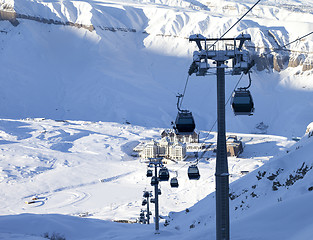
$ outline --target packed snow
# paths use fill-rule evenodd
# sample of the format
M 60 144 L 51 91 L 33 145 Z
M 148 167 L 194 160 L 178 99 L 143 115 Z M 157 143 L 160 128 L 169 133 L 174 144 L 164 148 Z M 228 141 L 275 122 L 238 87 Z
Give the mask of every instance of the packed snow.
M 134 223 L 140 215 L 143 190 L 153 190 L 146 175 L 147 165 L 143 160 L 133 156 L 131 151 L 138 143 L 159 138 L 163 128 L 170 128 L 176 114 L 176 94 L 183 91 L 193 52 L 198 48 L 187 40 L 191 34 L 200 33 L 207 37 L 219 37 L 257 1 L 157 0 L 123 0 L 113 1 L 97 0 L 63 1 L 29 0 L 0 0 L 0 11 L 14 10 L 25 18 L 17 18 L 20 24 L 15 27 L 8 21 L 0 21 L 0 69 L 1 73 L 0 136 L 0 239 L 46 239 L 53 236 L 69 239 L 215 239 L 215 154 L 216 130 L 209 132 L 216 119 L 216 76 L 190 77 L 183 106 L 193 112 L 200 135 L 200 141 L 213 145 L 198 164 L 202 178 L 197 181 L 188 181 L 187 168 L 195 160 L 194 153 L 189 152 L 187 161 L 167 162 L 171 177 L 178 173 L 179 189 L 170 188 L 169 182 L 161 183 L 160 210 L 161 219 L 160 234 L 154 235 L 154 225 L 116 223 L 112 221 L 126 220 Z M 312 64 L 313 34 L 288 46 L 290 57 L 300 64 L 296 66 L 286 65 L 280 70 L 253 68 L 251 89 L 256 110 L 252 117 L 235 117 L 228 103 L 226 107 L 227 134 L 236 134 L 245 145 L 244 152 L 237 158 L 229 156 L 231 239 L 293 239 L 310 240 L 312 235 L 311 201 L 313 192 L 312 172 L 312 113 L 313 69 L 304 70 L 303 66 Z M 292 1 L 263 0 L 225 37 L 234 37 L 241 33 L 250 33 L 252 41 L 244 46 L 253 54 L 265 54 L 313 31 L 313 5 L 311 0 Z M 230 96 L 240 76 L 226 76 L 226 97 Z M 65 24 L 47 24 L 39 19 L 58 21 Z M 245 75 L 238 86 L 246 86 L 249 80 Z M 78 24 L 75 28 L 64 23 Z M 92 26 L 93 30 L 78 26 Z M 154 215 L 153 203 L 151 209 Z

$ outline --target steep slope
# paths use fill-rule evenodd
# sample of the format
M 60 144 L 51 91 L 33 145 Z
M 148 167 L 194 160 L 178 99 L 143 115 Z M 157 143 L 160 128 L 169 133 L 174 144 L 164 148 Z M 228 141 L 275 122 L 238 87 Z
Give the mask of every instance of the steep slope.
M 281 154 L 271 161 L 253 172 L 230 185 L 230 192 L 231 239 L 298 239 L 309 240 L 312 236 L 312 228 L 313 222 L 310 210 L 313 191 L 313 184 L 312 179 L 313 173 L 312 148 L 313 144 L 312 129 L 300 141 L 285 153 Z M 189 233 L 201 238 L 203 236 L 215 238 L 214 234 L 215 230 L 215 199 L 213 193 L 206 198 L 184 213 L 173 213 L 170 218 L 174 219 L 170 223 L 170 227 L 186 231 L 189 227 Z

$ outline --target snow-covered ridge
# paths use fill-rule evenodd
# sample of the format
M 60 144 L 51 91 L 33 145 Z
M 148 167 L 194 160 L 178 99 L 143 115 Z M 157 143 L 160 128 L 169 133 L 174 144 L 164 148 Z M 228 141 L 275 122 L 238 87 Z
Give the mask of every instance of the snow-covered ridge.
M 5 56 L 1 59 L 2 85 L 1 94 L 4 104 L 0 106 L 1 117 L 12 118 L 43 117 L 55 119 L 100 120 L 122 122 L 128 121 L 136 125 L 167 127 L 175 117 L 175 96 L 183 87 L 196 45 L 187 41 L 190 34 L 200 33 L 208 37 L 217 37 L 224 33 L 251 5 L 252 1 L 237 2 L 221 1 L 214 2 L 196 1 L 69 1 L 13 1 L 1 0 L 1 8 L 7 11 L 13 6 L 17 16 L 26 16 L 17 20 L 21 23 L 14 28 L 6 21 L 0 21 L 0 38 L 3 43 L 0 55 Z M 257 108 L 255 117 L 248 119 L 235 119 L 232 113 L 228 111 L 229 127 L 231 131 L 253 132 L 258 123 L 265 122 L 271 133 L 285 131 L 281 135 L 287 134 L 290 125 L 293 129 L 290 134 L 295 135 L 308 123 L 307 114 L 309 92 L 313 87 L 309 79 L 312 72 L 311 54 L 313 47 L 312 35 L 291 45 L 292 52 L 275 50 L 312 30 L 312 14 L 287 10 L 278 6 L 270 6 L 275 3 L 271 0 L 260 5 L 243 19 L 227 36 L 232 37 L 244 32 L 251 34 L 252 40 L 245 46 L 257 62 L 253 75 L 254 83 L 252 87 Z M 206 89 L 214 89 L 214 81 L 207 81 L 198 78 L 193 80 L 184 103 L 193 111 L 199 129 L 210 129 L 215 120 L 215 91 L 206 92 Z M 306 91 L 301 97 L 301 106 L 280 95 L 280 88 L 295 89 L 291 94 L 296 94 L 297 90 Z M 201 101 L 208 103 L 208 114 L 203 114 Z M 71 28 L 66 25 L 90 27 L 91 31 Z M 231 82 L 236 77 L 229 77 L 228 96 L 233 86 Z M 262 96 L 273 93 L 274 100 L 268 100 Z M 270 82 L 276 87 L 264 84 L 264 79 L 274 79 Z M 201 98 L 190 98 L 196 93 Z M 273 73 L 273 68 L 283 74 Z M 273 102 L 278 104 L 267 104 L 267 100 Z M 209 8 L 195 8 L 204 5 Z M 279 127 L 283 121 L 285 128 Z M 299 5 L 296 1 L 290 4 Z M 273 50 L 272 54 L 265 54 Z M 266 105 L 272 109 L 266 109 Z
M 1 3 L 2 9 L 7 9 L 12 5 L 17 13 L 17 18 L 21 18 L 39 21 L 45 23 L 54 23 L 82 27 L 92 30 L 96 28 L 104 30 L 131 32 L 146 32 L 156 37 L 174 37 L 187 38 L 191 34 L 198 33 L 210 37 L 218 37 L 241 15 L 246 12 L 252 2 L 235 2 L 223 1 L 217 2 L 176 0 L 166 1 L 85 1 L 64 1 L 60 2 L 32 1 L 27 2 L 15 0 Z M 290 67 L 302 66 L 302 72 L 313 69 L 312 53 L 313 45 L 311 41 L 301 41 L 293 45 L 291 49 L 279 50 L 282 46 L 298 37 L 287 29 L 288 25 L 279 27 L 269 26 L 278 21 L 298 21 L 301 14 L 303 28 L 312 23 L 308 19 L 312 19 L 312 7 L 300 5 L 296 2 L 288 4 L 266 1 L 256 7 L 247 18 L 241 22 L 237 28 L 237 33 L 244 32 L 250 33 L 254 42 L 246 47 L 255 55 L 258 70 L 273 68 L 278 71 Z M 261 54 L 273 51 L 277 50 L 282 57 L 272 53 L 267 54 L 262 59 Z M 218 18 L 224 16 L 222 21 Z

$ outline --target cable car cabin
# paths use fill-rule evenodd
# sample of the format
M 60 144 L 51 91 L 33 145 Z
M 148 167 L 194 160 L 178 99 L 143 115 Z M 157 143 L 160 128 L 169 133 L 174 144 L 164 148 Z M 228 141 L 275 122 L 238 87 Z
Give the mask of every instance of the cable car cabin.
M 151 198 L 150 201 L 150 203 L 155 203 L 155 198 Z
M 254 109 L 254 105 L 252 97 L 249 90 L 239 89 L 240 90 L 235 90 L 232 96 L 231 106 L 235 115 L 253 115 Z
M 153 175 L 153 174 L 152 170 L 147 170 L 147 172 L 146 176 L 148 177 L 152 177 Z
M 145 198 L 142 202 L 142 206 L 145 206 L 147 204 L 147 200 Z
M 170 186 L 173 188 L 177 188 L 179 186 L 178 181 L 176 177 L 173 177 L 170 182 Z
M 153 176 L 151 179 L 151 186 L 154 186 L 158 184 L 158 180 L 157 177 Z
M 195 122 L 191 112 L 190 112 L 187 110 L 183 110 L 178 112 L 175 123 L 175 129 L 179 132 L 177 133 L 193 132 L 195 128 Z
M 195 165 L 191 165 L 190 167 L 189 165 L 188 172 L 188 176 L 190 180 L 199 180 L 200 176 L 199 170 L 197 166 Z
M 150 195 L 148 191 L 145 191 L 143 195 L 143 197 L 148 198 Z
M 160 169 L 159 172 L 159 180 L 162 181 L 168 181 L 169 179 L 169 172 L 167 168 L 164 167 Z
M 161 195 L 161 189 L 158 189 L 158 195 Z

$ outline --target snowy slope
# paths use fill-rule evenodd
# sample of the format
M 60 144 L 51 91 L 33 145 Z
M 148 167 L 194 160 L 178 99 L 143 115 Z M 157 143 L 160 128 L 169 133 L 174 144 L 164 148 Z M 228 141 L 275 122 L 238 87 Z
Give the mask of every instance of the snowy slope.
M 134 221 L 138 218 L 141 208 L 142 194 L 145 189 L 151 192 L 150 179 L 145 176 L 147 167 L 145 163 L 134 157 L 130 156 L 132 149 L 138 142 L 160 137 L 161 129 L 153 129 L 113 123 L 76 121 L 57 121 L 40 119 L 10 120 L 1 119 L 0 124 L 1 147 L 0 152 L 0 186 L 2 190 L 0 196 L 0 238 L 7 239 L 14 238 L 9 233 L 41 236 L 48 232 L 50 236 L 53 232 L 65 235 L 67 239 L 112 239 L 112 235 L 117 239 L 137 239 L 145 231 L 143 238 L 153 235 L 153 225 L 147 226 L 127 224 L 112 224 L 111 220 L 129 220 Z M 201 177 L 199 181 L 190 181 L 187 177 L 187 169 L 193 160 L 194 152 L 190 153 L 187 161 L 175 163 L 170 161 L 167 165 L 170 171 L 171 177 L 178 175 L 179 189 L 171 189 L 168 182 L 161 183 L 160 210 L 161 216 L 165 217 L 172 211 L 179 212 L 191 207 L 199 201 L 204 202 L 211 200 L 211 195 L 206 199 L 207 195 L 214 192 L 215 155 L 212 148 L 199 163 Z M 239 134 L 239 138 L 245 143 L 244 153 L 238 158 L 229 157 L 230 182 L 234 182 L 242 177 L 241 170 L 253 171 L 278 155 L 284 155 L 286 150 L 295 143 L 283 137 L 269 135 Z M 167 228 L 163 226 L 165 219 L 161 220 L 161 238 L 185 234 L 194 219 L 193 212 L 199 217 L 203 212 L 210 213 L 214 210 L 214 205 L 210 204 L 205 208 L 191 210 L 187 219 L 180 219 L 179 215 Z M 214 144 L 216 140 L 216 133 L 211 133 L 207 139 L 207 133 L 202 133 L 201 139 Z M 38 199 L 32 204 L 25 204 L 34 197 Z M 128 238 L 128 231 L 132 232 L 132 238 Z M 183 231 L 176 231 L 176 225 Z M 155 212 L 152 204 L 151 210 Z
M 201 179 L 195 182 L 187 180 L 187 162 L 167 164 L 172 174 L 177 170 L 180 184 L 179 189 L 170 189 L 167 182 L 161 184 L 162 194 L 160 198 L 161 214 L 169 223 L 168 227 L 163 225 L 165 219 L 161 220 L 161 234 L 155 237 L 153 224 L 149 226 L 134 224 L 111 223 L 112 220 L 136 220 L 141 208 L 142 190 L 152 190 L 149 180 L 145 176 L 146 164 L 130 156 L 132 146 L 142 140 L 158 137 L 160 129 L 148 129 L 112 123 L 95 123 L 79 121 L 56 122 L 51 120 L 29 119 L 24 121 L 8 120 L 1 120 L 1 196 L 0 239 L 24 239 L 56 233 L 64 236 L 68 239 L 162 239 L 200 239 L 215 238 L 215 211 L 214 184 L 215 158 L 213 152 L 207 154 L 208 160 L 203 159 L 199 164 Z M 313 164 L 311 160 L 312 146 L 312 133 L 308 133 L 297 144 L 282 137 L 262 135 L 243 134 L 239 136 L 246 145 L 244 153 L 238 158 L 229 158 L 229 166 L 231 186 L 230 204 L 231 214 L 231 229 L 232 239 L 276 239 L 282 237 L 286 239 L 310 239 L 312 233 L 311 224 L 312 174 Z M 39 199 L 33 204 L 24 204 L 29 201 L 35 196 Z M 242 178 L 240 173 L 243 170 L 252 172 Z M 215 132 L 208 141 L 215 141 Z
M 283 153 L 255 171 L 230 185 L 230 205 L 231 227 L 231 239 L 298 239 L 307 240 L 312 238 L 312 229 L 313 221 L 311 216 L 313 187 L 312 176 L 313 173 L 312 150 L 313 139 L 307 133 L 302 140 Z M 172 227 L 183 229 L 190 228 L 189 232 L 194 232 L 194 237 L 211 236 L 214 240 L 215 224 L 215 203 L 214 194 L 212 194 L 197 204 L 187 213 L 173 213 L 171 217 L 173 218 Z
M 0 107 L 1 117 L 10 118 L 43 117 L 54 119 L 62 119 L 123 122 L 128 121 L 136 125 L 155 127 L 169 127 L 171 121 L 175 119 L 176 107 L 176 94 L 183 91 L 192 54 L 197 47 L 186 39 L 190 34 L 199 33 L 209 37 L 219 37 L 250 6 L 252 2 L 206 1 L 64 1 L 57 2 L 45 1 L 17 1 L 1 1 L 12 4 L 18 14 L 57 21 L 89 25 L 93 25 L 95 30 L 91 32 L 85 29 L 51 24 L 45 24 L 25 19 L 18 19 L 19 24 L 16 28 L 6 21 L 0 21 L 1 57 L 1 89 L 2 103 Z M 249 133 L 257 132 L 256 125 L 262 122 L 268 126 L 267 133 L 289 136 L 300 136 L 302 130 L 311 120 L 312 114 L 307 110 L 312 106 L 310 102 L 313 87 L 310 81 L 312 70 L 302 71 L 303 64 L 295 68 L 289 68 L 279 73 L 271 69 L 260 72 L 254 69 L 252 91 L 256 106 L 255 116 L 250 118 L 235 118 L 227 105 L 228 130 Z M 298 2 L 292 1 L 288 4 L 266 1 L 256 7 L 238 26 L 228 33 L 229 38 L 237 35 L 243 31 L 251 34 L 253 41 L 248 47 L 254 55 L 266 52 L 268 48 L 275 48 L 312 31 L 312 16 L 308 2 L 303 2 L 300 8 Z M 216 118 L 215 77 L 198 78 L 192 75 L 187 90 L 184 105 L 194 113 L 197 123 L 198 129 L 210 129 Z M 309 61 L 311 55 L 301 54 L 312 50 L 312 35 L 300 42 L 289 47 L 300 52 L 294 56 Z M 226 93 L 228 97 L 239 78 L 228 76 Z M 246 85 L 244 77 L 240 86 Z M 296 102 L 290 101 L 296 97 Z

